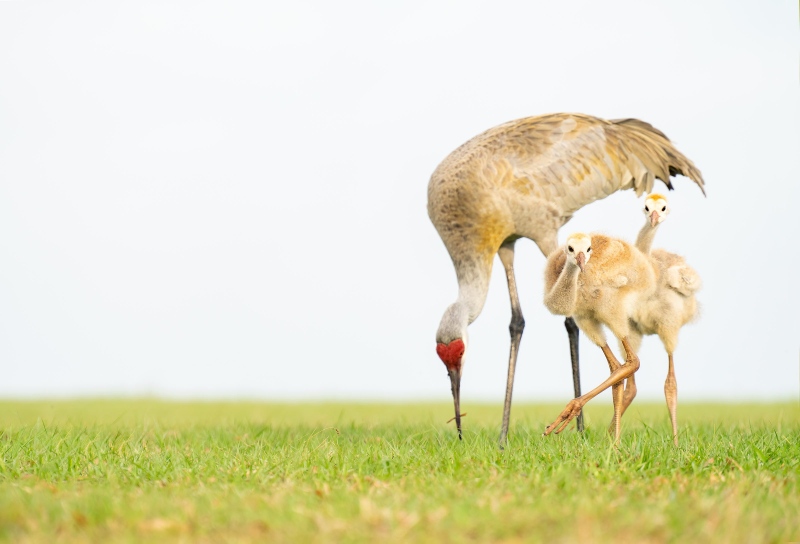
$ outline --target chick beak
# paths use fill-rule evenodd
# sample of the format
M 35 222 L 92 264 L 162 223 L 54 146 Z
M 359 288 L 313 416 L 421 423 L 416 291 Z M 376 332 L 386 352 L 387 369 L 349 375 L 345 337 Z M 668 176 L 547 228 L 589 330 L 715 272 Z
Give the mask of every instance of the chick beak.
M 585 260 L 585 256 L 583 252 L 579 252 L 576 257 L 576 258 L 577 263 L 582 273 L 584 270 Z
M 460 365 L 457 367 L 452 367 L 448 368 L 448 372 L 451 382 L 451 388 L 454 400 L 455 418 L 459 439 L 462 440 L 461 416 L 460 407 L 460 383 L 462 371 Z
M 651 227 L 655 227 L 658 223 L 659 217 L 660 217 L 657 211 L 654 210 L 650 215 L 650 217 Z

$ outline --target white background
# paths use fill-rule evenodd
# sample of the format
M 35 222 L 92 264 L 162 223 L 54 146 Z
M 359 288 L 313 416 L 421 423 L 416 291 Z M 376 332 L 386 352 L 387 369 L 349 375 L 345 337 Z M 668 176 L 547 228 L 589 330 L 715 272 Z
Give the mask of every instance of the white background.
M 691 2 L 256 2 L 0 3 L 0 397 L 103 395 L 285 399 L 450 399 L 449 381 L 433 347 L 440 316 L 457 292 L 449 256 L 425 214 L 429 175 L 448 153 L 478 132 L 511 119 L 559 111 L 644 119 L 665 132 L 704 172 L 708 199 L 687 178 L 674 179 L 673 212 L 655 244 L 685 255 L 704 279 L 702 318 L 684 330 L 675 359 L 681 399 L 797 399 L 799 386 L 798 295 L 800 137 L 797 3 L 789 1 Z M 541 303 L 543 257 L 530 240 L 517 243 L 517 274 L 526 321 L 514 399 L 567 401 L 572 395 L 564 319 L 550 315 Z M 503 401 L 510 312 L 503 270 L 497 261 L 486 308 L 470 329 L 470 352 L 462 385 L 462 401 Z M 598 230 L 632 239 L 643 222 L 642 201 L 627 191 L 582 209 L 560 233 Z M 644 343 L 638 381 L 641 398 L 661 399 L 667 359 L 656 337 Z M 601 352 L 582 337 L 584 391 L 609 373 Z

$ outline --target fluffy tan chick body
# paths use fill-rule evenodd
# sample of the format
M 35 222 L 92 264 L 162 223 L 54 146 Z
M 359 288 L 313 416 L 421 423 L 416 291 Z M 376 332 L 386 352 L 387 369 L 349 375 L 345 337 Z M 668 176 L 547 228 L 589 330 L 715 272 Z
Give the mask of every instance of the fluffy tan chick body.
M 650 297 L 643 301 L 633 314 L 633 330 L 643 335 L 658 335 L 668 353 L 673 353 L 677 345 L 679 332 L 682 327 L 694 320 L 698 313 L 699 306 L 695 296 L 701 285 L 700 275 L 687 264 L 682 256 L 660 249 L 651 251 L 650 259 L 657 272 L 657 281 L 656 288 Z

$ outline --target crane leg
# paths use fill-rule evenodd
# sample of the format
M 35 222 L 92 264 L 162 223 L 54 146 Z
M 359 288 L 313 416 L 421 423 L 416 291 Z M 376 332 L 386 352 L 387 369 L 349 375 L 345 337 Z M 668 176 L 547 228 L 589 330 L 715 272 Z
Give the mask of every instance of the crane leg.
M 667 378 L 665 382 L 664 389 L 672 427 L 674 445 L 678 447 L 677 418 L 677 382 L 675 377 L 672 352 L 669 355 L 669 366 Z
M 635 375 L 631 375 L 625 382 L 622 405 L 621 410 L 621 415 L 623 415 L 635 397 L 637 392 L 637 388 L 635 382 Z
M 612 386 L 612 399 L 615 404 L 615 416 L 613 418 L 608 432 L 614 436 L 617 441 L 619 437 L 619 422 L 627 409 L 634 399 L 637 393 L 637 388 L 635 382 L 635 374 L 624 380 L 624 389 L 622 381 Z M 611 359 L 609 359 L 609 367 L 612 372 L 615 370 Z M 619 411 L 619 419 L 616 415 Z M 619 367 L 617 362 L 617 368 Z M 616 406 L 619 403 L 619 407 Z
M 620 434 L 620 427 L 622 414 L 624 410 L 621 407 L 624 401 L 624 397 L 623 380 L 612 385 L 613 416 L 608 431 L 609 434 L 614 437 L 616 443 Z M 622 366 L 613 355 L 607 344 L 601 348 L 606 356 L 611 374 Z
M 625 382 L 621 414 L 622 416 L 634 399 L 637 393 L 637 389 L 635 381 L 635 375 L 631 375 Z M 629 340 L 629 344 L 637 353 L 641 346 L 642 336 L 640 332 L 635 330 L 630 332 L 628 339 Z M 627 349 L 623 346 L 619 346 L 627 352 Z
M 574 392 L 575 398 L 580 397 L 581 393 L 579 366 L 579 329 L 572 317 L 565 318 L 565 325 L 569 338 L 573 380 Z M 578 432 L 584 432 L 584 423 L 582 409 L 576 419 Z
M 506 444 L 509 425 L 513 385 L 517 356 L 525 323 L 522 313 L 517 290 L 513 266 L 515 240 L 503 244 L 499 249 L 498 254 L 505 270 L 508 284 L 512 313 L 509 329 L 511 340 L 507 382 L 504 404 L 502 425 L 499 440 L 499 445 L 502 450 Z
M 615 402 L 621 402 L 621 406 L 618 408 L 620 421 L 623 415 L 634 399 L 637 393 L 637 389 L 635 381 L 635 374 L 633 374 L 624 381 L 624 390 L 622 382 L 616 384 L 612 390 L 612 396 Z M 627 355 L 629 349 L 633 348 L 637 352 L 641 346 L 642 336 L 640 332 L 634 330 L 629 332 L 627 348 L 620 342 L 619 346 L 622 353 L 626 354 L 626 359 L 630 359 Z M 608 432 L 613 435 L 617 440 L 619 435 L 619 426 L 615 423 L 616 419 L 612 419 L 611 425 Z M 608 359 L 610 370 L 615 371 L 616 360 Z
M 572 419 L 576 417 L 584 405 L 590 400 L 606 389 L 631 376 L 637 371 L 640 365 L 639 358 L 629 344 L 627 337 L 623 337 L 621 341 L 627 354 L 626 363 L 620 366 L 607 344 L 602 347 L 604 353 L 609 360 L 613 360 L 617 366 L 608 378 L 595 388 L 580 397 L 570 401 L 557 419 L 545 429 L 544 436 L 548 435 L 554 431 L 558 434 L 562 431 Z M 622 403 L 620 398 L 618 403 L 615 399 L 615 420 L 619 422 L 618 410 Z

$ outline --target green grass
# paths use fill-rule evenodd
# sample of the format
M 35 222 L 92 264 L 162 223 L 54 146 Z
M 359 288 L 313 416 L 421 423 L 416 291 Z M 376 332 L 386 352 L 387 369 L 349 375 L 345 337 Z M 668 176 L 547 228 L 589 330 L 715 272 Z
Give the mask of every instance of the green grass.
M 496 442 L 501 406 L 466 406 L 464 442 L 457 441 L 453 425 L 445 425 L 452 405 L 263 404 L 253 403 L 178 403 L 112 400 L 108 401 L 0 402 L 0 539 L 18 542 L 82 541 L 323 542 L 421 541 L 426 542 L 496 541 L 519 542 L 787 542 L 800 540 L 800 409 L 796 403 L 765 405 L 680 405 L 681 446 L 673 448 L 664 405 L 634 404 L 624 418 L 620 448 L 611 447 L 605 431 L 612 411 L 599 403 L 587 407 L 587 432 L 581 437 L 571 428 L 560 436 L 541 437 L 542 430 L 559 414 L 564 405 L 515 405 L 509 447 L 499 452 Z

